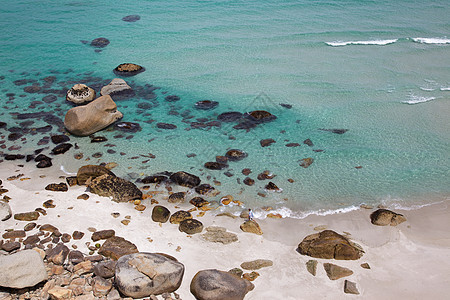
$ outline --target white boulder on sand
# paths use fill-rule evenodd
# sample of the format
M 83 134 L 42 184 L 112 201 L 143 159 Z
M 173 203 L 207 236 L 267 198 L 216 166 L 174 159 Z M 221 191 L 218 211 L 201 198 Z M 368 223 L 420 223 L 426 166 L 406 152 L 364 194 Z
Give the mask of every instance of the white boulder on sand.
M 0 286 L 21 289 L 19 288 L 31 287 L 47 279 L 47 274 L 43 260 L 39 254 L 39 253 L 33 250 L 24 250 L 11 255 L 0 256 L 0 264 L 1 268 L 0 277 Z

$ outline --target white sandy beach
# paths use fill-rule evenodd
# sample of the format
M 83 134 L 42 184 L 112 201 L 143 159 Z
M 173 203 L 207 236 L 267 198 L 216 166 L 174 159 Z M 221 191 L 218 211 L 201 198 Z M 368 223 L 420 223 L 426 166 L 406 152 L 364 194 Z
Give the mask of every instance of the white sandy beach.
M 3 187 L 9 191 L 4 194 L 11 198 L 9 203 L 14 213 L 33 211 L 51 198 L 57 207 L 46 209 L 47 215 L 38 217 L 37 224 L 53 224 L 63 233 L 71 234 L 76 230 L 84 232 L 85 236 L 80 240 L 67 243 L 69 247 L 76 245 L 79 251 L 89 254 L 85 243 L 90 241 L 91 233 L 88 228 L 92 227 L 98 230 L 114 229 L 116 234 L 134 243 L 141 252 L 162 252 L 173 256 L 186 266 L 181 287 L 176 292 L 184 299 L 194 299 L 189 289 L 191 280 L 198 271 L 206 269 L 217 269 L 226 271 L 239 266 L 243 262 L 258 259 L 268 259 L 273 261 L 273 266 L 257 270 L 260 276 L 253 281 L 255 288 L 247 294 L 246 299 L 427 299 L 447 299 L 450 289 L 450 200 L 414 210 L 394 211 L 405 215 L 407 221 L 395 227 L 383 227 L 372 225 L 368 216 L 373 210 L 361 209 L 347 213 L 322 216 L 312 215 L 304 219 L 271 219 L 257 220 L 264 232 L 262 236 L 242 232 L 239 227 L 243 219 L 224 216 L 214 216 L 218 211 L 210 211 L 198 218 L 205 226 L 221 226 L 238 235 L 238 241 L 227 245 L 205 241 L 199 233 L 189 237 L 178 230 L 178 226 L 168 223 L 161 224 L 151 221 L 152 206 L 149 199 L 141 201 L 147 208 L 142 212 L 135 210 L 133 203 L 118 203 L 88 192 L 90 197 L 87 201 L 76 198 L 86 192 L 84 186 L 70 187 L 68 192 L 55 192 L 43 190 L 47 184 L 63 182 L 65 174 L 54 167 L 50 169 L 36 169 L 32 164 L 21 167 L 12 162 L 2 162 L 0 171 Z M 305 264 L 311 257 L 301 255 L 295 250 L 304 237 L 315 232 L 317 226 L 335 231 L 341 234 L 347 234 L 365 250 L 364 256 L 356 261 L 344 261 L 317 259 L 319 263 L 316 277 L 307 272 Z M 333 281 L 328 278 L 323 268 L 326 261 L 351 269 L 354 275 Z M 0 223 L 0 233 L 4 233 L 6 229 L 22 229 L 28 222 L 11 219 Z M 345 294 L 343 290 L 345 279 L 355 282 L 361 295 Z M 166 206 L 172 213 L 180 209 L 167 202 L 162 194 L 155 197 L 160 204 Z M 6 179 L 17 174 L 25 174 L 15 181 Z M 127 226 L 120 222 L 130 215 L 130 222 Z M 361 263 L 368 263 L 372 269 L 361 268 Z M 191 205 L 187 203 L 179 206 L 190 210 Z M 115 212 L 121 213 L 117 219 L 111 216 Z M 34 234 L 38 229 L 34 229 L 27 234 Z M 192 212 L 195 219 L 199 212 Z

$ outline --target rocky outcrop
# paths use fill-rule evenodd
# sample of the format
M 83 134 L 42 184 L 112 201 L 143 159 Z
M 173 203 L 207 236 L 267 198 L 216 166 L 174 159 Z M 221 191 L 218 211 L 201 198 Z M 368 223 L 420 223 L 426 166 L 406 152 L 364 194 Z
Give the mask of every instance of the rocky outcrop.
M 147 253 L 143 252 L 134 254 L 122 256 L 117 262 L 115 273 L 115 282 L 116 286 L 121 293 L 126 296 L 136 298 L 140 298 L 147 297 L 151 295 L 156 295 L 173 292 L 177 290 L 181 284 L 184 273 L 184 265 L 177 261 L 171 259 L 164 255 L 153 253 Z
M 95 99 L 96 95 L 96 93 L 93 89 L 89 87 L 84 84 L 75 84 L 72 88 L 67 91 L 66 96 L 66 100 L 72 102 L 76 104 L 84 104 L 90 102 Z
M 181 221 L 179 224 L 179 231 L 184 232 L 188 234 L 192 234 L 201 233 L 203 229 L 203 224 L 199 221 L 195 219 L 188 219 Z
M 88 185 L 90 191 L 96 194 L 101 196 L 112 197 L 112 200 L 116 202 L 127 202 L 131 200 L 140 199 L 142 198 L 142 191 L 133 183 L 124 179 L 112 175 L 107 174 L 94 178 Z
M 216 226 L 206 227 L 206 233 L 201 235 L 203 238 L 208 241 L 212 242 L 225 244 L 229 244 L 238 240 L 238 238 L 236 234 L 229 232 L 226 231 L 226 228 Z
M 33 250 L 25 250 L 9 255 L 0 255 L 0 264 L 1 268 L 0 277 L 0 286 L 21 289 L 19 288 L 31 287 L 47 279 L 47 274 L 43 260 L 39 254 L 39 253 Z
M 79 168 L 77 174 L 77 183 L 80 185 L 84 185 L 88 179 L 94 179 L 97 177 L 107 174 L 114 176 L 115 176 L 115 174 L 104 166 L 96 165 L 86 165 Z
M 353 270 L 352 272 L 351 270 L 334 264 L 328 263 L 324 263 L 324 268 L 330 280 L 335 280 L 339 279 L 343 277 L 349 276 L 353 274 Z
M 232 273 L 221 271 L 214 269 L 204 270 L 198 272 L 191 281 L 190 288 L 191 293 L 195 296 L 196 299 L 203 300 L 217 300 L 221 299 L 226 300 L 242 300 L 248 292 L 254 289 L 254 285 L 250 282 L 248 280 L 242 279 Z
M 196 176 L 183 171 L 180 171 L 175 173 L 170 176 L 170 180 L 176 184 L 190 188 L 191 188 L 195 187 L 199 185 L 201 181 L 200 181 L 199 177 Z
M 75 135 L 82 136 L 87 136 L 105 128 L 106 127 L 123 117 L 123 114 L 117 110 L 117 106 L 110 96 L 106 95 L 98 98 L 86 105 L 72 108 L 66 114 L 64 121 L 64 125 L 68 131 Z
M 117 101 L 116 96 L 122 97 L 125 96 L 130 96 L 134 94 L 133 90 L 132 89 L 126 82 L 126 81 L 120 78 L 114 78 L 109 84 L 101 88 L 101 95 L 108 95 L 113 96 Z
M 166 223 L 170 216 L 170 211 L 165 207 L 160 205 L 156 205 L 153 209 L 152 214 L 152 220 L 155 222 Z
M 375 211 L 370 215 L 371 223 L 375 225 L 382 226 L 386 226 L 388 225 L 393 226 L 397 226 L 397 225 L 406 221 L 406 218 L 402 215 L 386 209 L 379 209 Z
M 131 63 L 125 63 L 118 65 L 113 71 L 116 75 L 126 77 L 130 76 L 133 76 L 145 71 L 145 68 L 139 65 Z
M 131 254 L 139 252 L 136 246 L 132 243 L 128 241 L 121 237 L 115 236 L 107 239 L 99 249 L 98 253 L 106 257 L 116 260 L 125 255 Z
M 259 235 L 262 235 L 263 233 L 259 225 L 256 221 L 252 220 L 249 220 L 240 225 L 240 229 L 245 232 L 252 233 Z
M 349 241 L 347 238 L 331 230 L 324 230 L 324 231 L 307 236 L 303 240 L 298 246 L 297 251 L 301 254 L 317 258 L 344 260 L 357 260 L 362 256 L 364 252 L 359 245 Z
M 7 220 L 12 217 L 12 212 L 10 206 L 6 201 L 0 200 L 0 220 L 3 221 Z

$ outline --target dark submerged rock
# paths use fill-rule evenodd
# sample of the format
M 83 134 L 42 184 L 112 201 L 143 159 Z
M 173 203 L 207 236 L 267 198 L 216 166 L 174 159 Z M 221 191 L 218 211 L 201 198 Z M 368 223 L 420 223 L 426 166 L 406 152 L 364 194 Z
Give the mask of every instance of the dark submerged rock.
M 51 137 L 51 141 L 55 144 L 59 144 L 67 142 L 70 140 L 69 136 L 65 135 L 52 135 Z
M 190 188 L 191 188 L 195 187 L 199 185 L 201 181 L 200 178 L 192 174 L 182 171 L 180 171 L 175 173 L 170 176 L 170 180 L 176 184 Z
M 260 140 L 260 144 L 262 147 L 266 147 L 271 145 L 272 144 L 276 142 L 274 139 L 268 138 L 270 139 L 266 139 Z
M 107 38 L 101 37 L 99 38 L 97 38 L 91 41 L 90 45 L 97 48 L 103 48 L 107 46 L 110 42 Z
M 215 162 L 206 162 L 204 165 L 205 168 L 212 170 L 222 170 L 228 167 L 228 165 L 223 163 Z
M 177 126 L 173 124 L 168 123 L 164 123 L 160 122 L 161 123 L 157 123 L 157 128 L 164 129 L 172 130 L 177 128 Z
M 239 161 L 247 157 L 248 155 L 247 153 L 241 150 L 237 149 L 232 149 L 228 151 L 227 151 L 225 155 L 231 161 Z
M 180 99 L 180 97 L 176 95 L 169 95 L 165 97 L 165 100 L 168 102 L 172 102 L 179 101 Z
M 210 100 L 203 100 L 195 103 L 195 107 L 196 109 L 205 110 L 211 110 L 215 108 L 219 105 L 219 102 Z
M 333 133 L 338 134 L 343 134 L 347 132 L 349 130 L 347 129 L 320 129 L 318 130 L 331 132 Z
M 114 125 L 114 129 L 126 132 L 130 132 L 134 133 L 140 131 L 141 131 L 141 127 L 139 123 L 128 122 L 124 122 L 120 121 L 122 122 L 116 122 Z
M 218 115 L 217 119 L 220 121 L 225 122 L 235 122 L 239 120 L 243 117 L 243 114 L 239 112 L 233 111 L 231 112 L 226 112 L 219 115 Z
M 52 149 L 51 153 L 55 155 L 63 154 L 69 150 L 73 145 L 69 143 L 58 144 L 55 148 Z
M 139 20 L 140 20 L 140 16 L 138 15 L 129 15 L 124 17 L 123 16 L 122 21 L 129 22 L 135 22 Z

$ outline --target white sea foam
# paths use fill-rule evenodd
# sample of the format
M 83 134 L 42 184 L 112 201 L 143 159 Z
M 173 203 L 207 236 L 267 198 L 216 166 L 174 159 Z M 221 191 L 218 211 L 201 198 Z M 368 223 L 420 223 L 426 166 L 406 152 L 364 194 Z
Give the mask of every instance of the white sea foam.
M 441 87 L 440 90 L 443 91 L 450 91 L 450 87 Z
M 410 95 L 410 99 L 408 100 L 402 101 L 402 103 L 413 105 L 416 104 L 428 102 L 436 99 L 436 97 L 426 97 L 422 96 Z
M 390 44 L 392 44 L 398 41 L 398 39 L 389 39 L 387 40 L 378 40 L 358 41 L 349 41 L 345 42 L 341 41 L 327 42 L 325 43 L 330 46 L 337 47 L 351 45 L 375 45 L 382 46 Z
M 417 43 L 426 44 L 450 44 L 450 39 L 446 38 L 423 38 L 419 37 L 417 38 L 412 38 L 413 41 Z
M 421 90 L 426 91 L 433 91 L 436 90 L 432 88 L 420 87 Z
M 60 168 L 61 172 L 62 171 L 67 175 L 73 176 L 78 174 L 77 173 L 73 173 L 69 172 L 66 171 L 63 165 L 61 165 Z

